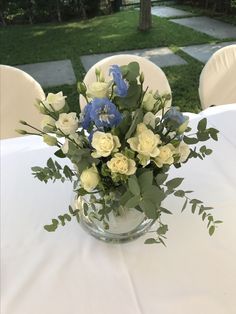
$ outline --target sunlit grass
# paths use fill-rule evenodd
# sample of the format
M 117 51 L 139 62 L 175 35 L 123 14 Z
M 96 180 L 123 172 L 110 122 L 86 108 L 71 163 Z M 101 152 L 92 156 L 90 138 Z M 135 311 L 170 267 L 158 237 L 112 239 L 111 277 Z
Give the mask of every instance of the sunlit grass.
M 148 33 L 141 33 L 137 30 L 139 14 L 136 10 L 122 12 L 108 16 L 101 16 L 90 20 L 78 22 L 72 22 L 60 24 L 44 24 L 31 26 L 27 25 L 21 26 L 11 26 L 0 29 L 1 42 L 0 57 L 0 63 L 12 65 L 71 59 L 76 76 L 79 81 L 83 78 L 85 72 L 80 60 L 81 55 L 137 49 L 164 47 L 179 47 L 194 44 L 206 43 L 214 41 L 215 39 L 207 35 L 195 31 L 181 25 L 175 24 L 165 19 L 153 17 L 153 27 Z M 169 78 L 175 101 L 182 107 L 192 111 L 196 110 L 199 106 L 197 92 L 197 76 L 202 65 L 191 60 L 189 65 L 165 68 L 163 69 Z M 78 109 L 78 101 L 76 91 L 76 86 L 64 87 L 57 87 L 53 90 L 58 90 L 62 89 L 66 93 L 72 93 L 72 97 L 70 97 L 70 103 L 73 108 Z M 189 88 L 191 81 L 191 88 Z M 192 86 L 194 80 L 194 86 Z

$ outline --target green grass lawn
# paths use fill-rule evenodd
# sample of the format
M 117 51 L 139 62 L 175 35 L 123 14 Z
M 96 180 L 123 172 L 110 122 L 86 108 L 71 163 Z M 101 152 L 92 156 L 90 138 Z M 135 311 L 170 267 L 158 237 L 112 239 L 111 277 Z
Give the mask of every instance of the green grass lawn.
M 227 15 L 223 13 L 218 13 L 211 10 L 189 5 L 183 4 L 170 4 L 170 6 L 179 9 L 184 10 L 191 13 L 196 16 L 203 15 L 211 17 L 231 24 L 236 25 L 236 16 L 235 14 Z M 168 6 L 168 3 L 167 4 Z
M 1 41 L 0 58 L 0 63 L 12 65 L 67 59 L 71 59 L 77 79 L 81 80 L 85 74 L 80 59 L 80 55 L 145 48 L 167 46 L 176 50 L 180 47 L 186 45 L 198 44 L 212 42 L 216 41 L 216 39 L 185 27 L 157 17 L 153 16 L 153 28 L 147 33 L 141 33 L 137 30 L 138 20 L 138 12 L 134 11 L 125 11 L 113 15 L 97 17 L 87 21 L 58 24 L 49 24 L 30 26 L 9 26 L 0 30 Z M 202 65 L 185 54 L 180 54 L 188 61 L 188 65 L 163 68 L 169 80 L 173 93 L 173 104 L 180 106 L 183 110 L 194 111 L 198 111 L 200 107 L 197 93 L 198 85 L 198 80 Z M 76 91 L 76 86 L 63 86 L 61 87 L 51 88 L 45 91 L 52 91 L 63 90 L 66 94 L 70 93 L 69 101 L 73 109 L 78 110 L 78 97 Z

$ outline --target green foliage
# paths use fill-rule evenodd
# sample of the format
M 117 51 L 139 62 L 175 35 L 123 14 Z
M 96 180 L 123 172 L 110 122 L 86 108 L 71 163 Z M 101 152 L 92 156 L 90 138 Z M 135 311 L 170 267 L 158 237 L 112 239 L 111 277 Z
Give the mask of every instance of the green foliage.
M 76 217 L 76 218 L 79 223 L 79 210 L 77 209 L 73 210 L 73 209 L 70 205 L 69 207 L 69 213 L 66 213 L 62 215 L 59 215 L 57 219 L 52 219 L 52 223 L 44 226 L 44 229 L 49 232 L 54 232 L 61 224 L 61 226 L 65 226 L 66 224 L 66 222 L 70 222 L 72 219 L 72 217 Z
M 40 167 L 36 166 L 31 168 L 33 176 L 43 182 L 46 183 L 50 180 L 54 182 L 57 180 L 61 180 L 63 183 L 68 178 L 71 182 L 74 175 L 73 171 L 67 166 L 64 166 L 63 170 L 57 161 L 53 161 L 50 157 L 47 162 L 47 166 L 45 167 Z

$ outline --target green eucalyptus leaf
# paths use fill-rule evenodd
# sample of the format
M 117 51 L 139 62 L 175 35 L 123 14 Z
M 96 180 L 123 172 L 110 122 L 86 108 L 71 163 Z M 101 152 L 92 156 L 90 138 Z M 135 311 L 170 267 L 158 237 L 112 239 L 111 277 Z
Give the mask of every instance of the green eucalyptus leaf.
M 168 174 L 166 173 L 161 173 L 157 175 L 155 179 L 157 184 L 159 185 L 163 184 L 166 180 L 168 176 Z
M 44 229 L 49 232 L 54 232 L 57 228 L 59 224 L 59 221 L 56 219 L 52 219 L 52 224 L 48 225 L 46 225 L 45 224 Z
M 185 192 L 182 190 L 178 190 L 173 194 L 177 197 L 184 197 L 185 196 Z
M 208 119 L 204 118 L 200 120 L 197 127 L 198 131 L 205 131 L 206 130 L 207 120 Z
M 152 238 L 149 238 L 145 240 L 144 244 L 158 244 L 159 243 L 156 239 Z
M 149 170 L 148 170 L 144 172 L 138 177 L 139 186 L 140 184 L 141 190 L 142 192 L 150 186 L 152 186 L 153 178 L 153 172 Z
M 158 213 L 156 207 L 154 203 L 148 199 L 144 199 L 142 200 L 141 200 L 140 204 L 139 204 L 141 208 L 145 214 L 149 219 L 154 219 L 158 218 Z
M 165 193 L 160 189 L 156 186 L 153 185 L 144 190 L 143 194 L 143 198 L 151 201 L 158 206 L 163 201 L 165 197 Z
M 212 236 L 215 231 L 215 226 L 212 225 L 209 229 L 209 235 Z
M 160 235 L 165 235 L 167 233 L 168 229 L 168 225 L 164 225 L 164 224 L 160 226 L 157 230 L 157 234 Z
M 176 178 L 172 179 L 166 182 L 166 187 L 167 185 L 168 189 L 174 189 L 178 187 L 183 182 L 184 178 Z
M 186 199 L 181 210 L 182 213 L 186 208 L 188 201 L 188 199 Z
M 196 138 L 184 136 L 183 139 L 183 140 L 186 144 L 190 145 L 198 143 L 198 139 Z
M 134 195 L 139 196 L 140 194 L 140 189 L 137 178 L 135 177 L 137 176 L 132 176 L 128 179 L 128 183 L 129 191 Z
M 65 158 L 66 156 L 62 151 L 60 148 L 59 150 L 58 150 L 53 154 L 59 158 Z
M 130 208 L 135 208 L 138 204 L 139 206 L 140 198 L 139 196 L 138 196 L 134 196 L 132 197 L 125 203 L 125 207 Z
M 71 221 L 71 216 L 69 214 L 65 214 L 63 215 L 59 215 L 58 217 L 60 221 L 62 226 L 64 226 L 66 222 L 67 221 Z
M 141 123 L 143 120 L 143 113 L 142 109 L 137 109 L 135 112 L 132 123 L 128 131 L 125 136 L 125 140 L 126 139 L 130 138 L 135 131 L 137 126 L 137 124 Z

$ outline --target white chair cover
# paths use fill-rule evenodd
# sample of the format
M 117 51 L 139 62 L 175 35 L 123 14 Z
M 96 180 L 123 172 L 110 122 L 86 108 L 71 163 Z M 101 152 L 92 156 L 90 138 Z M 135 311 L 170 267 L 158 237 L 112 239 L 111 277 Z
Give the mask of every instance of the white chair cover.
M 212 56 L 206 64 L 202 71 L 200 76 L 199 87 L 199 95 L 201 103 L 203 109 L 213 105 L 220 105 L 227 104 L 236 103 L 236 45 L 230 45 L 219 50 L 215 53 Z
M 110 66 L 116 64 L 120 66 L 125 65 L 131 62 L 135 61 L 139 63 L 140 67 L 140 71 L 144 73 L 144 90 L 148 85 L 150 91 L 151 89 L 154 93 L 157 89 L 159 91 L 160 95 L 165 94 L 171 94 L 171 90 L 167 79 L 163 71 L 157 66 L 153 63 L 147 59 L 139 56 L 126 54 L 120 54 L 122 55 L 117 55 L 105 58 L 94 65 L 89 70 L 85 76 L 84 81 L 87 86 L 96 81 L 95 70 L 96 68 L 100 68 L 102 70 L 106 80 L 110 80 L 113 78 L 108 75 Z M 82 111 L 86 103 L 86 102 L 83 96 L 80 96 L 80 106 Z M 171 107 L 171 100 L 167 103 L 167 107 Z
M 0 65 L 0 125 L 1 123 L 0 130 L 1 139 L 14 137 L 21 136 L 14 130 L 22 127 L 18 124 L 19 120 L 24 120 L 37 127 L 40 127 L 40 123 L 42 116 L 38 111 L 34 105 L 37 99 L 43 100 L 46 97 L 39 83 L 35 81 L 32 77 L 23 71 L 19 69 L 9 66 L 4 65 Z

